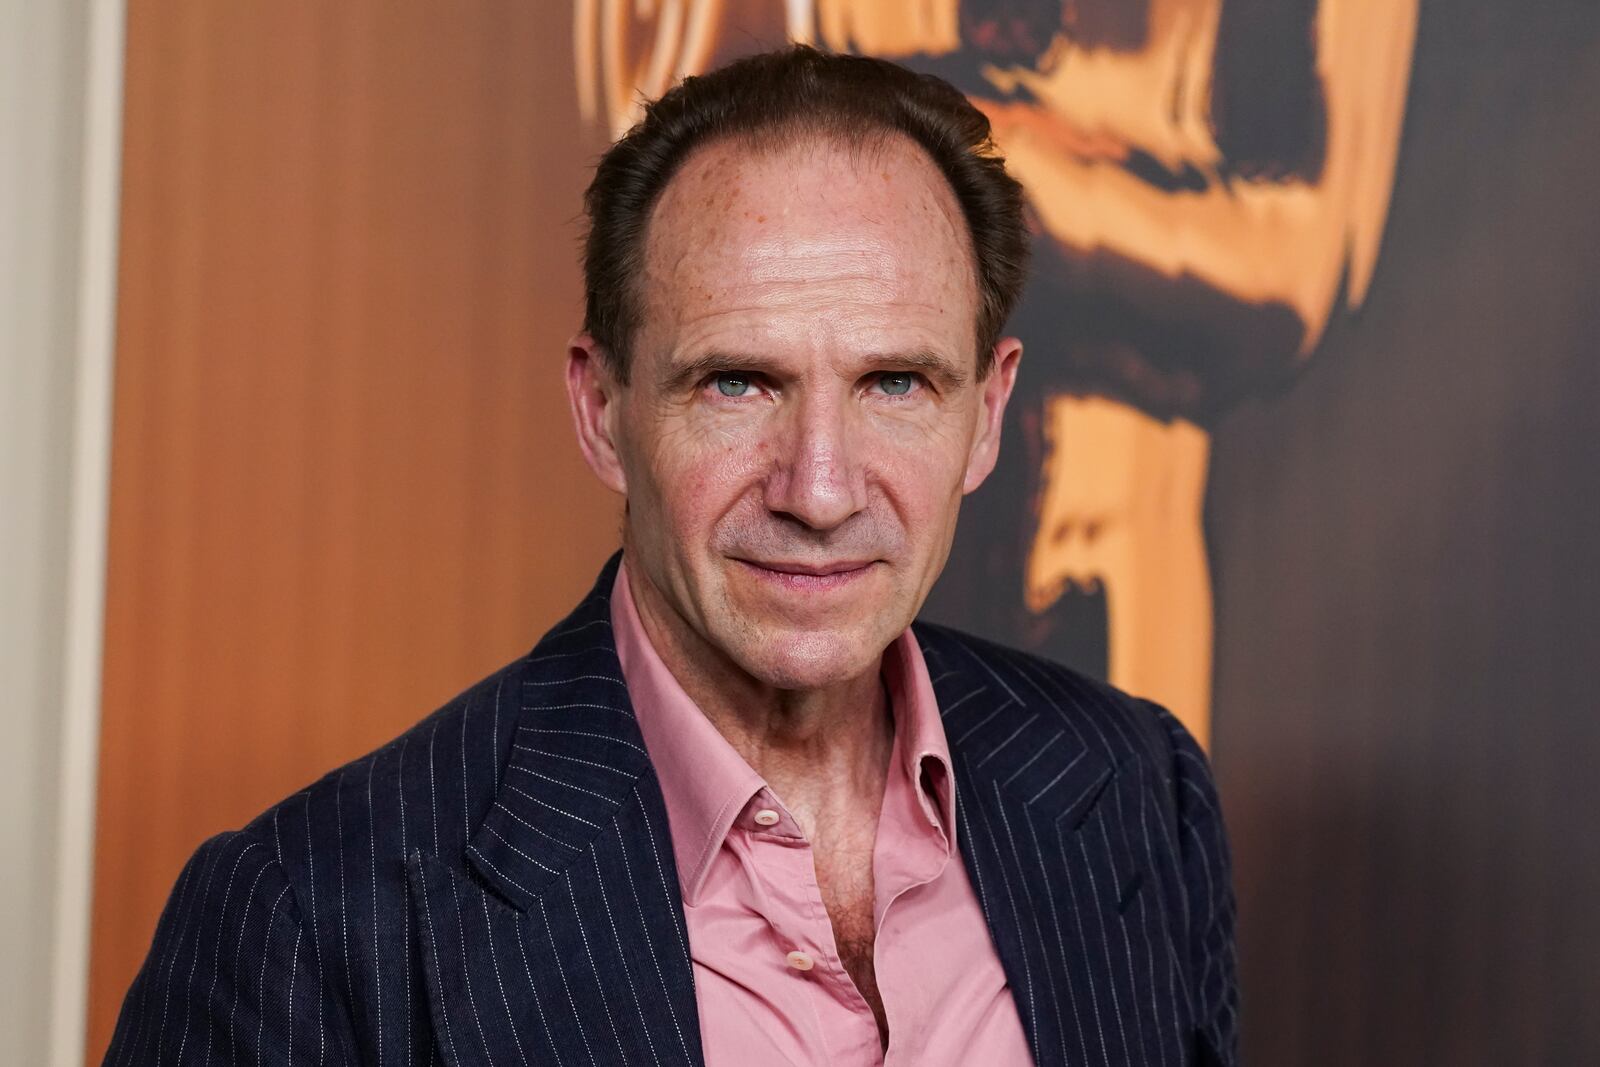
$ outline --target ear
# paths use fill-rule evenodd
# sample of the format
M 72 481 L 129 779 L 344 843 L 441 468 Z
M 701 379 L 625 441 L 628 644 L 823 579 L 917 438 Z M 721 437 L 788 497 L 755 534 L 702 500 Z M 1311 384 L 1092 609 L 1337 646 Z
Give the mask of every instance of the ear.
M 1022 352 L 1022 343 L 1015 337 L 1006 337 L 997 342 L 992 353 L 993 361 L 988 376 L 978 385 L 981 391 L 980 400 L 979 424 L 970 452 L 963 485 L 963 494 L 971 493 L 981 485 L 992 471 L 997 461 L 1004 413 L 1015 383 L 1016 375 Z
M 569 342 L 566 376 L 567 394 L 580 449 L 587 463 L 604 485 L 616 492 L 626 496 L 626 478 L 616 438 L 622 387 L 609 368 L 604 350 L 592 336 L 584 332 L 574 336 Z

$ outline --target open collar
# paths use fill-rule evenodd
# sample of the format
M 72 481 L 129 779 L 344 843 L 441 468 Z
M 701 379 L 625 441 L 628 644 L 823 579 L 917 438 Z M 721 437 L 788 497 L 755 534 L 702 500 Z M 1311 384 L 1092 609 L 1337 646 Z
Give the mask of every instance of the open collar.
M 481 876 L 523 909 L 614 821 L 621 807 L 636 802 L 642 779 L 659 796 L 659 785 L 622 671 L 612 624 L 612 598 L 622 553 L 610 558 L 586 599 L 541 641 L 522 663 L 520 718 L 495 801 L 468 847 L 468 858 Z M 1095 718 L 1063 715 L 1062 710 L 1089 698 L 1063 689 L 1062 683 L 1029 667 L 1028 661 L 1009 650 L 919 622 L 913 629 L 943 726 L 942 735 L 954 775 L 954 791 L 995 790 L 1054 820 L 1085 813 L 1113 774 L 1107 738 L 1094 736 Z

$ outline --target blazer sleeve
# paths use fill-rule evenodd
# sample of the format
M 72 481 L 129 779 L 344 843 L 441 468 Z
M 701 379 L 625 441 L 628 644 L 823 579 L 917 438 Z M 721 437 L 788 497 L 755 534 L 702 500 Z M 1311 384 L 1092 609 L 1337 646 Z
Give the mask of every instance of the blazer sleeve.
M 160 918 L 149 953 L 125 999 L 104 1065 L 130 1067 L 134 1065 L 224 1063 L 272 1065 L 298 1063 L 346 1064 L 355 1062 L 341 1004 L 328 994 L 313 933 L 304 922 L 293 891 L 269 843 L 237 831 L 205 841 L 184 868 Z
M 1238 990 L 1235 927 L 1236 912 L 1230 856 L 1220 803 L 1207 757 L 1187 729 L 1169 711 L 1157 708 L 1171 739 L 1174 758 L 1174 781 L 1178 828 L 1178 850 L 1187 907 L 1191 983 L 1194 992 L 1199 1061 L 1204 1066 L 1235 1067 L 1238 1063 Z

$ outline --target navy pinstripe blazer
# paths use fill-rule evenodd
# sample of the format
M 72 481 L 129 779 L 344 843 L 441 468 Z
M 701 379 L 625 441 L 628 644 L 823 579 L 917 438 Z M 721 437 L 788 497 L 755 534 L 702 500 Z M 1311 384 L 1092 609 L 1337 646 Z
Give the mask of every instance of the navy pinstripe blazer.
M 204 842 L 182 872 L 158 926 L 149 956 L 126 998 L 106 1064 L 201 1064 L 701 1064 L 694 983 L 664 802 L 622 681 L 609 624 L 614 557 L 588 598 L 526 657 L 479 683 L 394 741 L 285 800 L 242 829 Z M 1236 1061 L 1236 994 L 1229 861 L 1216 797 L 1203 755 L 1168 713 L 1059 666 L 935 626 L 917 623 L 956 770 L 958 840 L 1038 1064 L 1230 1064 Z

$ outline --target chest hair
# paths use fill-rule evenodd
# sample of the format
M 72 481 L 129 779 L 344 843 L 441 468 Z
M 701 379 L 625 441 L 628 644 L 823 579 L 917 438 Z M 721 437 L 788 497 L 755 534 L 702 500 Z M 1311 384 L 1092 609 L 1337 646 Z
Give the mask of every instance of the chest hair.
M 819 889 L 829 917 L 841 963 L 874 1014 L 882 1046 L 888 1047 L 888 1027 L 881 996 L 876 982 L 874 964 L 875 925 L 872 836 L 868 836 L 864 848 L 859 842 L 835 843 L 826 856 L 816 852 L 815 858 Z

